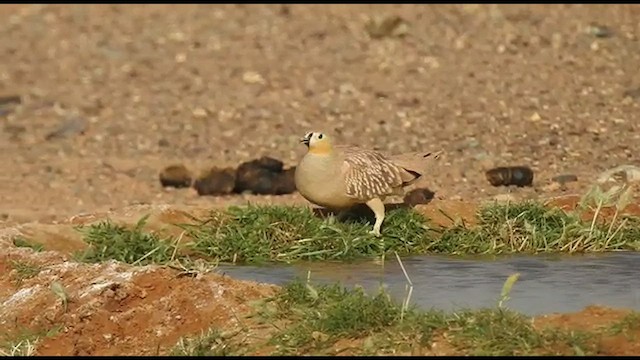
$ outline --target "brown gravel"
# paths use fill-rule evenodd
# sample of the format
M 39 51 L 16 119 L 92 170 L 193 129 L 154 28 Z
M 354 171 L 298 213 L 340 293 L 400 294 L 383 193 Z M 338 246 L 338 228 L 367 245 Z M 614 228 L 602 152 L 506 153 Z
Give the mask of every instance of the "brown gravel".
M 639 163 L 634 146 L 640 139 L 638 115 L 640 78 L 637 68 L 640 61 L 640 5 L 196 5 L 0 5 L 0 52 L 5 56 L 0 65 L 0 96 L 21 95 L 22 103 L 0 117 L 0 221 L 10 224 L 33 220 L 57 220 L 83 212 L 103 211 L 137 203 L 158 203 L 208 205 L 254 201 L 303 202 L 298 194 L 267 198 L 258 196 L 199 197 L 194 189 L 162 189 L 157 174 L 167 166 L 181 163 L 197 174 L 214 166 L 222 168 L 264 156 L 282 159 L 287 167 L 294 165 L 305 149 L 296 140 L 309 129 L 331 132 L 339 141 L 393 151 L 442 150 L 446 152 L 423 183 L 441 199 L 478 200 L 509 192 L 521 197 L 583 192 L 602 171 L 618 165 Z M 483 173 L 493 166 L 529 165 L 535 172 L 534 188 L 511 189 L 491 187 Z M 371 38 L 365 29 L 370 19 L 396 15 L 405 23 L 404 36 Z M 551 177 L 575 173 L 579 180 L 564 187 L 545 187 Z M 601 36 L 594 24 L 610 28 L 608 36 Z

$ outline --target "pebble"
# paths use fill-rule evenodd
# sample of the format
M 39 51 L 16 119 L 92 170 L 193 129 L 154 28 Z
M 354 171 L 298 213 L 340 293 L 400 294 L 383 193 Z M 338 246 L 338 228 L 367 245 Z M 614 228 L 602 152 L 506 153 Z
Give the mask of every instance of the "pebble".
M 613 35 L 613 31 L 608 27 L 604 25 L 601 25 L 593 23 L 586 27 L 586 32 L 591 35 L 598 38 L 607 38 L 612 36 Z
M 487 180 L 494 186 L 504 186 L 515 185 L 520 187 L 527 186 L 531 186 L 534 177 L 534 173 L 529 167 L 523 166 L 514 166 L 512 167 L 499 167 L 491 169 L 485 172 Z
M 259 159 L 253 160 L 240 164 L 237 171 L 236 186 L 234 191 L 238 193 L 248 192 L 265 195 L 270 194 L 277 195 L 293 193 L 296 189 L 293 179 L 294 178 L 295 168 L 293 168 L 283 171 L 283 163 L 279 160 L 265 156 Z
M 434 192 L 426 188 L 417 188 L 406 193 L 404 197 L 404 203 L 411 207 L 421 204 L 428 204 L 434 198 L 435 194 Z
M 264 84 L 265 80 L 262 76 L 262 75 L 254 71 L 248 71 L 243 74 L 242 79 L 245 83 L 252 84 Z
M 161 172 L 159 176 L 162 187 L 169 187 L 182 188 L 191 186 L 192 178 L 191 172 L 183 165 L 171 165 L 166 168 Z
M 84 117 L 73 116 L 75 117 L 68 118 L 53 131 L 47 134 L 45 137 L 46 140 L 50 140 L 64 138 L 69 137 L 73 135 L 80 134 L 84 134 L 87 128 L 87 121 Z
M 376 39 L 387 37 L 400 37 L 406 35 L 409 31 L 409 25 L 404 19 L 398 16 L 386 16 L 388 17 L 370 19 L 365 25 L 365 29 L 371 38 Z
M 196 179 L 194 183 L 194 188 L 200 196 L 213 195 L 224 195 L 232 193 L 234 191 L 236 180 L 236 171 L 231 168 L 227 168 L 221 169 L 214 167 Z
M 576 175 L 572 174 L 564 174 L 553 177 L 551 180 L 553 180 L 551 181 L 561 184 L 559 185 L 563 185 L 570 182 L 574 182 L 578 181 L 578 177 Z

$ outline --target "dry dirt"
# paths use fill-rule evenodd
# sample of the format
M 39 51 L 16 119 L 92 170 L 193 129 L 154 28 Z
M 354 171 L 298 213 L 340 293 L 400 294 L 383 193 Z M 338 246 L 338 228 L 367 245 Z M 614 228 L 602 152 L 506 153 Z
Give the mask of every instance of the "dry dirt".
M 188 222 L 190 217 L 204 214 L 207 209 L 191 206 L 134 205 L 119 210 L 69 218 L 57 224 L 32 222 L 0 229 L 0 328 L 10 336 L 26 329 L 41 333 L 56 328 L 58 333 L 41 341 L 36 348 L 36 354 L 43 355 L 143 355 L 167 354 L 181 336 L 193 336 L 212 327 L 232 332 L 248 327 L 251 338 L 260 341 L 265 327 L 246 318 L 256 310 L 250 302 L 263 299 L 275 293 L 276 286 L 232 279 L 215 272 L 195 277 L 184 276 L 180 271 L 160 266 L 135 267 L 115 262 L 91 265 L 74 262 L 71 257 L 74 252 L 84 248 L 80 233 L 73 228 L 82 224 L 91 224 L 108 218 L 117 223 L 132 225 L 144 215 L 149 214 L 147 230 L 179 232 L 171 224 Z M 535 319 L 535 325 L 589 329 L 610 325 L 622 319 L 630 310 L 593 306 L 574 314 L 553 314 Z M 473 222 L 473 206 L 460 201 L 434 200 L 430 205 L 416 208 L 429 217 L 442 212 L 459 214 L 468 222 Z M 603 338 L 600 346 L 606 354 L 633 354 L 639 350 L 633 339 L 635 332 L 630 332 Z M 28 263 L 41 266 L 42 270 L 34 277 L 18 282 L 14 262 Z M 437 337 L 433 348 L 419 350 L 429 355 L 449 355 L 457 353 L 445 340 Z M 35 252 L 30 249 L 15 247 L 10 240 L 20 234 L 33 242 L 42 244 L 47 251 Z M 53 282 L 62 283 L 69 298 L 66 312 L 63 303 L 50 288 Z M 346 340 L 335 345 L 335 352 L 348 356 L 350 348 L 361 346 L 361 341 Z M 563 198 L 559 205 L 565 208 L 574 208 L 578 199 Z M 447 217 L 435 218 L 443 227 L 449 225 Z M 628 208 L 627 213 L 640 215 L 640 208 Z M 269 347 L 257 349 L 257 354 L 268 355 Z
M 37 254 L 5 243 L 0 244 L 0 320 L 3 326 L 46 326 L 62 321 L 66 331 L 40 344 L 39 354 L 153 354 L 167 350 L 177 338 L 217 324 L 232 327 L 238 313 L 247 312 L 246 301 L 267 296 L 274 287 L 209 275 L 201 279 L 178 277 L 174 271 L 152 267 L 136 268 L 117 264 L 79 265 L 65 259 L 83 244 L 70 226 L 107 216 L 133 224 L 147 209 L 157 209 L 151 227 L 214 207 L 252 202 L 305 203 L 299 195 L 199 197 L 194 189 L 161 188 L 157 174 L 167 165 L 184 164 L 196 174 L 213 166 L 232 166 L 267 154 L 293 166 L 305 150 L 296 140 L 308 130 L 323 130 L 339 141 L 391 151 L 444 150 L 444 155 L 420 184 L 436 192 L 436 200 L 420 208 L 445 226 L 449 220 L 437 210 L 442 206 L 452 216 L 471 219 L 476 203 L 499 196 L 556 198 L 556 204 L 569 208 L 603 171 L 624 164 L 638 165 L 640 87 L 640 5 L 195 5 L 0 5 L 0 53 L 0 97 L 20 95 L 21 104 L 0 106 L 0 229 L 6 236 L 20 232 L 47 243 L 49 251 Z M 533 188 L 492 187 L 483 172 L 502 165 L 528 165 L 535 171 Z M 406 36 L 372 39 L 364 28 L 369 19 L 397 14 L 409 24 Z M 12 282 L 9 261 L 25 258 L 46 266 L 45 272 L 17 286 Z M 558 322 L 576 324 L 596 316 L 606 322 L 619 319 L 619 311 L 599 308 L 560 316 Z M 56 278 L 67 286 L 73 297 L 66 314 L 48 286 Z M 579 180 L 564 187 L 548 185 L 552 176 L 574 173 Z M 632 353 L 638 348 L 613 342 L 610 354 Z M 637 203 L 629 209 L 638 214 Z

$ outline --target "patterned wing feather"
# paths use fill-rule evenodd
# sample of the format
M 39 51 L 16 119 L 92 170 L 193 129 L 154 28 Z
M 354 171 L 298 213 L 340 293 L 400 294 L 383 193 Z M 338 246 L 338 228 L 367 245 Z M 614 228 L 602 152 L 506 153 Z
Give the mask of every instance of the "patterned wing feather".
M 377 151 L 346 147 L 341 149 L 344 153 L 343 171 L 345 176 L 347 196 L 360 200 L 365 201 L 381 196 L 389 195 L 394 193 L 394 189 L 402 185 L 403 181 L 401 174 L 402 169 L 395 165 L 383 155 Z

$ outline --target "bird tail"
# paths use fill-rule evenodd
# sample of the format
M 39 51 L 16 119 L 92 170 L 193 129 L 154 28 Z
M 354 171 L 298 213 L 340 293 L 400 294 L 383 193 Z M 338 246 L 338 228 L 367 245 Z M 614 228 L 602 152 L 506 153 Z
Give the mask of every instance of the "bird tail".
M 391 156 L 389 160 L 406 171 L 402 174 L 403 180 L 403 186 L 407 186 L 410 185 L 416 181 L 425 173 L 429 170 L 430 158 L 435 160 L 440 158 L 444 151 L 440 149 L 439 151 L 426 153 L 422 152 L 406 153 Z

